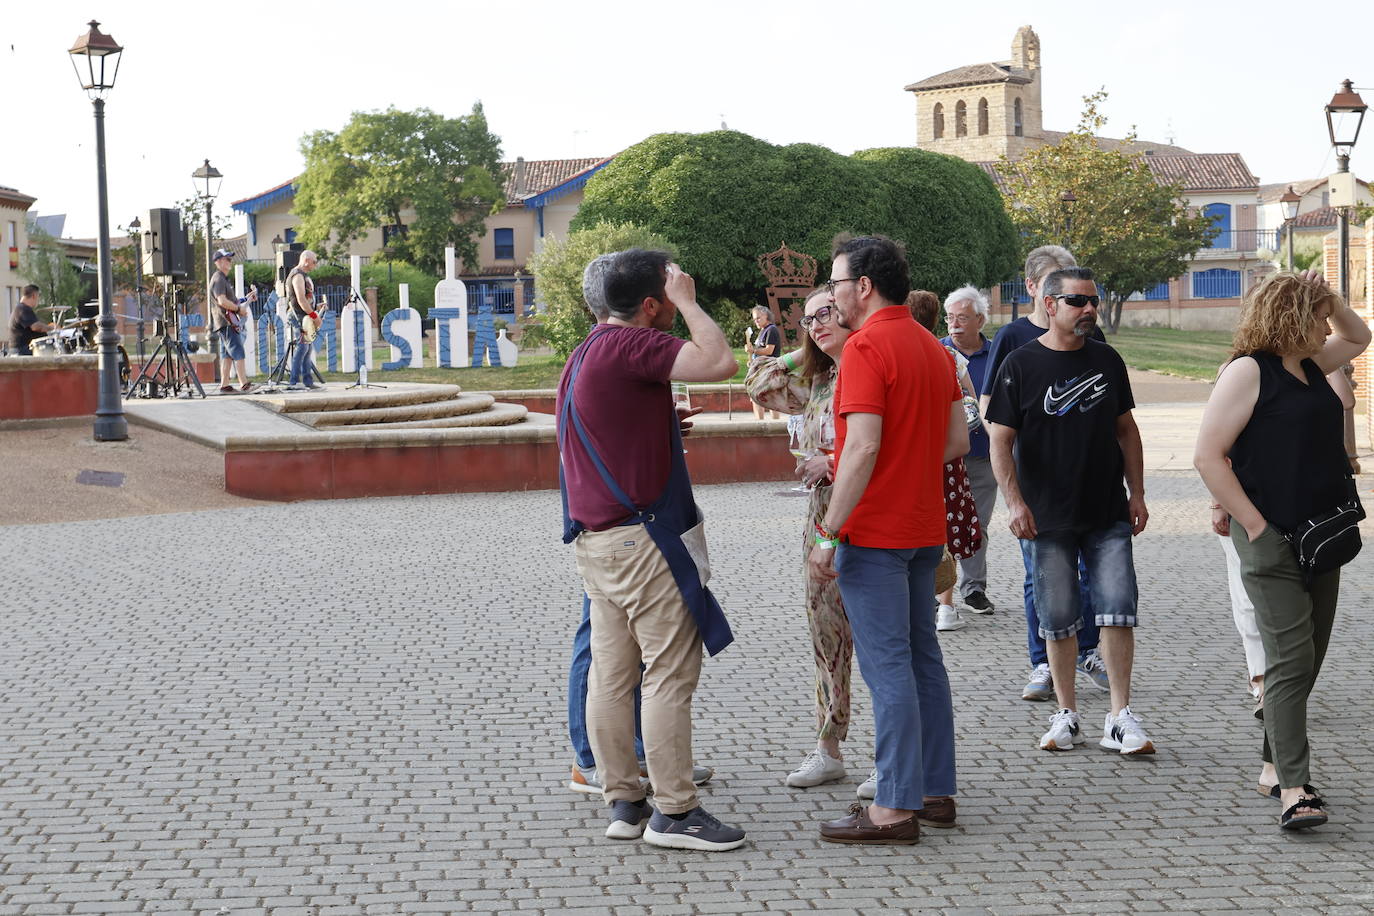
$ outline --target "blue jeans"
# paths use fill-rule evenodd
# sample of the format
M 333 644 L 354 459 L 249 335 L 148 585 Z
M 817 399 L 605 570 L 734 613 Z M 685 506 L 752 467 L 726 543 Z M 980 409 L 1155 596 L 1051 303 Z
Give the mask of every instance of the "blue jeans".
M 1032 667 L 1049 662 L 1045 642 L 1039 631 L 1039 621 L 1034 600 L 1033 567 L 1029 547 L 1030 541 L 1019 540 L 1025 573 L 1023 585 L 1024 595 L 1024 610 L 1027 627 L 1027 639 L 1028 651 Z M 1082 611 L 1082 623 L 1078 633 L 1079 653 L 1080 657 L 1099 646 L 1099 630 L 1094 618 L 1094 608 L 1091 596 L 1090 576 L 1080 556 L 1078 565 L 1080 600 Z
M 289 384 L 297 384 L 314 385 L 311 371 L 310 356 L 312 344 L 305 341 L 299 333 L 299 326 L 293 323 L 292 327 L 296 332 L 296 348 L 293 352 L 289 380 Z
M 836 554 L 839 587 L 851 625 L 860 669 L 872 697 L 875 725 L 875 763 L 878 776 L 876 804 L 898 809 L 917 810 L 924 806 L 924 796 L 952 795 L 956 792 L 954 727 L 949 682 L 935 628 L 934 575 L 943 547 L 900 549 L 867 548 L 841 543 Z
M 568 711 L 569 733 L 577 764 L 584 768 L 595 767 L 595 761 L 588 738 L 585 712 L 588 687 L 588 675 L 592 661 L 591 644 L 590 601 L 584 593 L 581 622 L 575 634 L 568 678 Z M 637 687 L 634 694 L 636 720 L 635 727 L 635 751 L 638 759 L 645 760 L 640 723 L 640 692 Z
M 1039 617 L 1040 634 L 1046 639 L 1064 639 L 1082 630 L 1083 605 L 1080 593 L 1082 587 L 1077 568 L 1080 562 L 1089 570 L 1089 592 L 1097 626 L 1136 627 L 1137 585 L 1133 564 L 1132 536 L 1129 523 L 1122 521 L 1083 533 L 1061 532 L 1040 535 L 1027 542 L 1034 571 L 1035 606 Z

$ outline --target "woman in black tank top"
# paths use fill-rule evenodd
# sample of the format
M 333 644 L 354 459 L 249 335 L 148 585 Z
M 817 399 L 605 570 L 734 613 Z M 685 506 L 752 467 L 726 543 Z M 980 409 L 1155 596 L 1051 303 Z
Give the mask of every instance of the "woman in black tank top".
M 1219 508 L 1227 514 L 1213 526 L 1219 534 L 1229 534 L 1237 552 L 1246 593 L 1252 601 L 1267 660 L 1264 682 L 1264 741 L 1258 791 L 1282 801 L 1281 828 L 1315 827 L 1328 819 L 1322 802 L 1310 784 L 1306 716 L 1307 702 L 1329 642 L 1339 587 L 1340 569 L 1316 577 L 1307 587 L 1285 535 L 1308 518 L 1335 507 L 1344 498 L 1349 467 L 1344 448 L 1342 404 L 1324 376 L 1362 353 L 1370 342 L 1370 330 L 1314 271 L 1302 274 L 1280 273 L 1268 277 L 1247 297 L 1234 338 L 1233 360 L 1219 375 L 1200 427 L 1194 463 Z

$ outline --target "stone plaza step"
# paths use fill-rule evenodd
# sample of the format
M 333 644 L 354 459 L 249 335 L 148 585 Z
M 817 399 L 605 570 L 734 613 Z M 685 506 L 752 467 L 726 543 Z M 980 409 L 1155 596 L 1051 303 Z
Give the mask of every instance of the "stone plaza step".
M 446 425 L 441 421 L 465 417 L 490 410 L 496 399 L 490 394 L 458 394 L 444 399 L 382 406 L 357 407 L 350 409 L 329 409 L 291 413 L 292 418 L 316 428 L 341 427 L 357 428 L 366 425 L 389 424 L 398 422 L 439 421 L 430 425 Z M 479 423 L 466 422 L 451 425 L 483 425 Z
M 384 422 L 350 423 L 329 428 L 345 428 L 349 430 L 370 430 L 377 431 L 392 430 L 505 426 L 524 422 L 528 415 L 527 409 L 521 405 L 495 403 L 479 412 L 439 416 L 423 419 Z

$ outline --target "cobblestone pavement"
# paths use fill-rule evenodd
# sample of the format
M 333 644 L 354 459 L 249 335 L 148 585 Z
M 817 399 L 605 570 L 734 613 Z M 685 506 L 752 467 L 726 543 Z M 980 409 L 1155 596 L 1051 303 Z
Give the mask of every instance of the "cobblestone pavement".
M 700 487 L 709 518 L 719 597 L 731 613 L 739 643 L 706 664 L 696 706 L 697 755 L 718 770 L 702 796 L 709 810 L 749 828 L 751 843 L 732 854 L 674 852 L 604 839 L 600 801 L 566 791 L 565 670 L 580 594 L 570 550 L 559 543 L 555 493 L 478 494 L 264 506 L 114 520 L 0 528 L 9 573 L 0 656 L 0 914 L 171 912 L 303 914 L 493 912 L 727 913 L 764 911 L 1032 913 L 1374 911 L 1374 754 L 1370 738 L 1371 560 L 1363 556 L 1347 574 L 1334 643 L 1312 707 L 1315 781 L 1332 803 L 1333 823 L 1303 836 L 1280 835 L 1277 804 L 1255 793 L 1260 732 L 1246 701 L 1242 650 L 1231 621 L 1221 553 L 1205 526 L 1206 495 L 1191 472 L 1150 474 L 1151 527 L 1136 543 L 1142 605 L 1135 703 L 1161 750 L 1153 759 L 1124 759 L 1094 747 L 1107 697 L 1083 688 L 1089 747 L 1056 756 L 1034 749 L 1050 707 L 1018 699 L 1026 671 L 1019 563 L 999 509 L 991 554 L 997 612 L 943 638 L 955 694 L 959 737 L 960 827 L 927 833 L 917 847 L 861 848 L 821 844 L 816 823 L 842 813 L 871 763 L 871 705 L 858 679 L 848 780 L 805 791 L 781 783 L 812 741 L 810 650 L 799 600 L 798 525 L 804 501 L 778 495 L 783 483 Z M 49 558 L 72 558 L 64 571 L 50 571 Z

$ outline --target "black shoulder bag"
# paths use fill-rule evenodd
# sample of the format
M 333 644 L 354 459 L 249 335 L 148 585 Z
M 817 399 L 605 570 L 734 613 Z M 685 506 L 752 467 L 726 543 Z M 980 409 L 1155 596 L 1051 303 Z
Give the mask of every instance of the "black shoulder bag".
M 1305 585 L 1309 590 L 1315 577 L 1349 563 L 1360 552 L 1362 545 L 1358 523 L 1367 516 L 1357 493 L 1355 481 L 1352 475 L 1347 475 L 1347 498 L 1334 508 L 1306 520 L 1286 536 L 1294 551 L 1297 563 L 1304 576 Z

